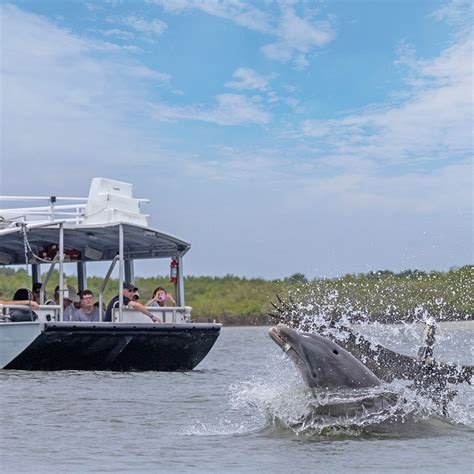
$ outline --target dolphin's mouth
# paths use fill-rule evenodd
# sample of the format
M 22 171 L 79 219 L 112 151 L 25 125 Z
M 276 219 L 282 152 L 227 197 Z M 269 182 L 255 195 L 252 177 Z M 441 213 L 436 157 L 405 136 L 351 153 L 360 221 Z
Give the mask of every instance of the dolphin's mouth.
M 292 348 L 290 344 L 285 340 L 283 335 L 278 326 L 274 326 L 276 327 L 271 327 L 269 330 L 269 335 L 274 342 L 281 347 L 281 349 L 285 352 L 287 352 Z

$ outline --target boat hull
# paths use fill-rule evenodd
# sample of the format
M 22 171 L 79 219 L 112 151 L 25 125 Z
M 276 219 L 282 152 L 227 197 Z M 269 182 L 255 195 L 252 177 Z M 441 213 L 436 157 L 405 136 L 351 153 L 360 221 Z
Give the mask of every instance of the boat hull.
M 39 335 L 23 350 L 10 361 L 4 368 L 18 370 L 41 370 L 45 371 L 66 370 L 147 371 L 185 371 L 194 369 L 209 352 L 219 335 L 221 326 L 217 324 L 136 324 L 86 323 L 44 323 Z

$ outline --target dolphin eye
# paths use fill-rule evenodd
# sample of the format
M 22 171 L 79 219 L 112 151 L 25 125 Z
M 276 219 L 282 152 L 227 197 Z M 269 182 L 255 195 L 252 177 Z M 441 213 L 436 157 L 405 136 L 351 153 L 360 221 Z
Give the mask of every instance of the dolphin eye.
M 337 355 L 340 353 L 336 350 L 338 349 L 333 349 L 333 353 L 336 355 Z

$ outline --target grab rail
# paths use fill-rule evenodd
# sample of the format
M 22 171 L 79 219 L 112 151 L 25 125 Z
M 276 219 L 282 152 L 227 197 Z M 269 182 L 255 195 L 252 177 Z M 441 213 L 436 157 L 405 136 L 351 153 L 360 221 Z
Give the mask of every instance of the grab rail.
M 29 305 L 5 304 L 0 304 L 0 319 L 4 320 L 8 318 L 9 310 L 22 310 L 34 313 L 39 317 L 39 321 L 45 322 L 54 321 L 56 322 L 60 320 L 60 305 L 55 305 L 51 304 L 47 305 L 40 305 L 39 308 L 34 308 Z
M 188 306 L 176 307 L 159 307 L 153 306 L 151 307 L 146 307 L 148 311 L 160 317 L 163 322 L 179 323 L 190 322 L 192 307 Z M 140 321 L 142 318 L 144 322 L 149 322 L 149 318 L 136 309 L 125 306 L 122 309 L 122 315 L 133 314 L 139 316 Z M 120 321 L 120 314 L 118 308 L 114 308 L 112 314 L 112 322 L 116 323 L 125 321 Z M 171 322 L 169 317 L 171 314 Z

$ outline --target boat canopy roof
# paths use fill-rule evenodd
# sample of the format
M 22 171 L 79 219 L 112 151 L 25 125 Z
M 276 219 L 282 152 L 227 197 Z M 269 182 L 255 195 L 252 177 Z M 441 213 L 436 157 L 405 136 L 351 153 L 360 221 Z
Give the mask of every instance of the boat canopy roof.
M 67 224 L 62 221 L 54 222 L 31 223 L 0 229 L 0 265 L 6 265 L 25 264 L 25 242 L 32 249 L 28 253 L 29 263 L 45 263 L 41 261 L 34 262 L 31 258 L 31 252 L 36 255 L 42 255 L 55 246 L 59 246 L 60 234 L 60 225 L 63 224 L 65 254 L 70 257 L 64 261 L 78 262 L 93 261 L 110 261 L 119 253 L 120 226 L 123 226 L 124 258 L 133 260 L 140 259 L 175 257 L 184 255 L 190 248 L 191 244 L 171 235 L 145 226 L 121 222 L 90 225 L 79 224 L 75 225 Z

